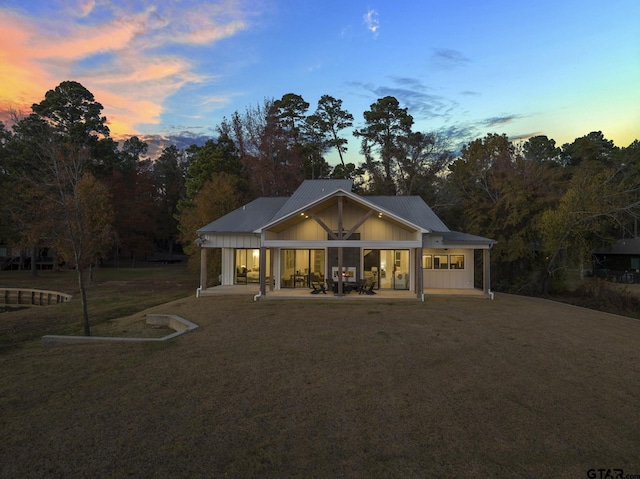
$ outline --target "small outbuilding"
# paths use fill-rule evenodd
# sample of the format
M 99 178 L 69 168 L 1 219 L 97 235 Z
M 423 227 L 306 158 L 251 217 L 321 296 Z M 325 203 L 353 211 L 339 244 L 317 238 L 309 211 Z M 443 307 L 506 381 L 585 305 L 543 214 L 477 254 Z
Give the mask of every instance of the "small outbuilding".
M 640 283 L 640 238 L 637 237 L 633 238 L 627 238 L 618 240 L 613 245 L 601 249 L 595 252 L 592 257 L 594 275 L 600 277 L 626 283 Z

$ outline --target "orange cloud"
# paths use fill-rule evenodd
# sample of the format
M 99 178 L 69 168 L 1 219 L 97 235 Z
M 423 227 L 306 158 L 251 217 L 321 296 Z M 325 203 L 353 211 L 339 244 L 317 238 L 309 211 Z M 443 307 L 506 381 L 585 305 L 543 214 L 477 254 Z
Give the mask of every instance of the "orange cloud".
M 162 46 L 174 44 L 210 45 L 223 38 L 230 37 L 247 27 L 242 10 L 236 0 L 223 1 L 217 4 L 204 3 L 189 9 L 181 9 L 169 3 L 169 11 L 160 12 L 158 7 L 150 7 L 143 11 L 134 12 L 122 10 L 107 4 L 112 9 L 108 21 L 99 18 L 95 0 L 80 0 L 75 11 L 60 12 L 60 18 L 54 20 L 21 15 L 15 10 L 0 9 L 0 74 L 3 80 L 0 84 L 0 116 L 9 109 L 19 110 L 29 114 L 31 105 L 42 100 L 46 92 L 65 80 L 79 81 L 103 104 L 113 137 L 138 134 L 137 125 L 159 123 L 167 99 L 186 84 L 202 82 L 210 77 L 196 72 L 193 63 L 186 58 L 162 53 Z
M 37 100 L 43 98 L 45 92 L 51 88 L 50 83 L 51 79 L 46 70 L 34 60 L 33 48 L 29 46 L 29 40 L 35 33 L 31 25 L 15 17 L 0 11 L 0 76 L 2 80 L 0 84 L 0 111 L 5 112 L 10 109 L 29 112 L 32 104 Z

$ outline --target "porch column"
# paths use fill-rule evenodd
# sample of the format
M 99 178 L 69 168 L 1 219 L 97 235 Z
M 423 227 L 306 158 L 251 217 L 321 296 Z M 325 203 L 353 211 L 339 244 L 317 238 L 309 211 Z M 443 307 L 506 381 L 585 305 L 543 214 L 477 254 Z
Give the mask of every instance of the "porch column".
M 483 249 L 483 288 L 485 294 L 489 294 L 491 288 L 490 281 L 490 249 Z
M 266 295 L 266 248 L 263 246 L 260 247 L 259 266 L 259 273 L 260 293 L 262 296 Z
M 416 278 L 414 282 L 415 284 L 415 289 L 418 300 L 422 297 L 423 291 L 423 280 L 422 257 L 422 247 L 416 249 L 415 259 L 416 263 L 415 266 Z
M 270 252 L 269 270 L 270 274 L 268 278 L 267 279 L 269 283 L 269 290 L 271 293 L 274 289 L 274 253 L 272 249 Z M 265 274 L 266 276 L 266 272 L 265 270 Z M 266 264 L 266 259 L 265 262 Z
M 202 291 L 206 289 L 207 285 L 207 248 L 201 246 L 200 251 L 201 251 L 200 272 L 200 290 Z
M 338 296 L 343 296 L 343 278 L 342 274 L 343 270 L 343 248 L 341 245 L 338 249 Z M 343 240 L 343 197 L 339 195 L 338 200 L 338 232 L 337 236 L 339 240 Z

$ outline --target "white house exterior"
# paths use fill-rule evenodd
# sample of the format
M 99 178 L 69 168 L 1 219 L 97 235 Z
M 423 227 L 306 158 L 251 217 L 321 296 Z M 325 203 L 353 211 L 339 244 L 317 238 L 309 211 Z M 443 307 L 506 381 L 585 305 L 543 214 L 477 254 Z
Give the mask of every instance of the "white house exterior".
M 489 250 L 496 241 L 449 230 L 419 196 L 360 196 L 352 192 L 352 180 L 305 180 L 290 198 L 273 197 L 257 199 L 198 230 L 202 254 L 201 275 L 201 289 L 206 288 L 206 255 L 209 248 L 222 248 L 222 285 L 255 284 L 263 296 L 274 290 L 290 288 L 310 288 L 315 284 L 335 282 L 335 289 L 340 296 L 355 285 L 365 283 L 375 289 L 407 290 L 419 296 L 427 289 L 474 289 L 474 251 L 483 251 L 483 291 L 489 294 Z

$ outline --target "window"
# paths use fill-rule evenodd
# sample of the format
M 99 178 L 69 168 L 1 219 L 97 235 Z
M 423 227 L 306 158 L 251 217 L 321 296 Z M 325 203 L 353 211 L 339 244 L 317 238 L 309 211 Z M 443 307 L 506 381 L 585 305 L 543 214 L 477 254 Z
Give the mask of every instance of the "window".
M 259 259 L 260 249 L 235 249 L 235 266 L 234 283 L 238 284 L 259 283 Z
M 436 254 L 422 254 L 422 269 L 451 270 L 465 269 L 465 254 L 453 254 L 449 255 L 443 254 L 440 255 Z
M 434 255 L 433 258 L 433 263 L 434 269 L 448 269 L 448 255 Z
M 464 255 L 451 255 L 450 258 L 450 269 L 464 269 Z

